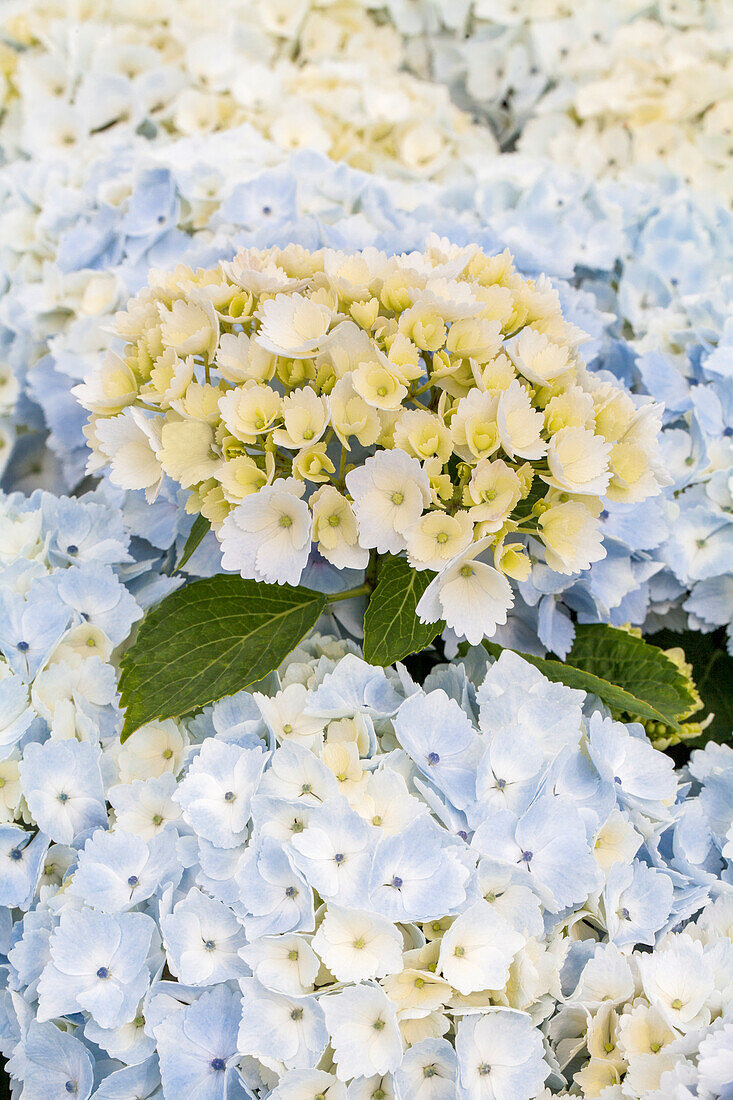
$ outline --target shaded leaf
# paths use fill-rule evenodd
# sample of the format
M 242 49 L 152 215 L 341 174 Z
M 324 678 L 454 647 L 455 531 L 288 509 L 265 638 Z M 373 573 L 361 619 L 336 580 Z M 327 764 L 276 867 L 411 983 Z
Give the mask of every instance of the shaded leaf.
M 125 710 L 122 740 L 145 722 L 184 715 L 253 684 L 275 669 L 315 624 L 325 606 L 325 595 L 304 588 L 267 584 L 222 574 L 195 582 L 175 592 L 145 616 L 133 645 L 122 657 L 120 683 L 121 703 Z
M 677 633 L 665 630 L 649 637 L 650 641 L 663 648 L 681 647 L 691 665 L 696 686 L 703 703 L 699 716 L 704 719 L 710 712 L 714 715 L 713 720 L 700 737 L 688 743 L 690 748 L 700 747 L 710 740 L 721 742 L 733 742 L 733 658 L 728 653 L 725 646 L 725 631 L 721 629 L 707 634 L 696 631 Z
M 211 528 L 210 521 L 206 519 L 203 515 L 199 514 L 195 520 L 185 544 L 182 554 L 173 571 L 174 573 L 179 571 L 185 566 L 192 556 Z
M 436 574 L 430 571 L 414 571 L 404 558 L 390 557 L 382 564 L 377 585 L 372 594 L 364 617 L 364 657 L 370 664 L 386 666 L 425 649 L 444 628 L 444 622 L 422 624 L 415 613 L 416 606 L 429 584 Z

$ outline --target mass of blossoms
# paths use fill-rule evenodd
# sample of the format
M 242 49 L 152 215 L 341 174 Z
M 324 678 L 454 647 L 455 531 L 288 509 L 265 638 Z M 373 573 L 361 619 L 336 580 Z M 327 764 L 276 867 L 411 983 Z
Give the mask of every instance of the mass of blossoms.
M 732 19 L 721 0 L 526 0 L 6 0 L 0 7 L 0 1094 L 23 1100 L 729 1100 L 733 1097 L 733 410 Z
M 26 502 L 17 494 L 2 503 L 3 557 L 2 705 L 1 941 L 0 1043 L 14 1087 L 27 1100 L 110 1098 L 360 1098 L 501 1100 L 572 1095 L 609 1099 L 725 1096 L 733 1035 L 730 856 L 733 833 L 733 750 L 722 745 L 696 751 L 682 773 L 649 743 L 641 726 L 620 724 L 592 697 L 549 680 L 508 651 L 495 662 L 479 647 L 417 684 L 403 666 L 384 670 L 365 664 L 354 643 L 315 633 L 266 680 L 186 719 L 146 723 L 120 745 L 114 656 L 143 612 L 136 580 L 145 571 L 107 505 L 36 494 Z
M 656 496 L 667 482 L 657 444 L 662 410 L 587 372 L 578 351 L 586 334 L 563 319 L 558 295 L 546 279 L 528 280 L 517 274 L 508 251 L 489 257 L 476 246 L 458 247 L 433 235 L 422 252 L 389 257 L 373 248 L 351 255 L 331 249 L 309 252 L 298 246 L 241 252 L 209 271 L 180 266 L 160 275 L 116 317 L 116 332 L 127 340 L 121 354 L 112 351 L 73 393 L 91 413 L 89 474 L 109 465 L 112 484 L 156 497 L 165 476 L 191 492 L 186 508 L 209 519 L 222 545 L 222 567 L 263 582 L 298 585 L 313 547 L 337 569 L 365 569 L 371 552 L 394 555 L 405 552 L 412 568 L 437 572 L 416 610 L 423 621 L 445 623 L 475 645 L 504 621 L 514 598 L 507 577 L 526 581 L 534 552 L 559 574 L 572 576 L 605 556 L 599 520 L 603 499 L 632 504 Z
M 692 186 L 715 193 L 729 204 L 733 199 L 733 64 L 730 57 L 733 33 L 729 10 L 723 0 L 620 0 L 606 4 L 593 0 L 459 0 L 417 0 L 367 0 L 369 6 L 396 27 L 406 41 L 405 55 L 411 70 L 447 84 L 460 105 L 486 120 L 502 147 L 542 156 L 602 177 L 631 171 L 650 176 L 675 173 Z
M 402 71 L 403 49 L 399 35 L 386 23 L 377 26 L 360 0 L 218 0 L 212 7 L 185 0 L 6 0 L 0 13 L 0 146 L 6 159 L 21 156 L 44 159 L 60 153 L 84 159 L 123 140 L 137 144 L 166 143 L 176 137 L 210 133 L 249 123 L 283 150 L 309 148 L 366 169 L 417 179 L 456 175 L 458 166 L 476 150 L 491 155 L 497 147 L 491 133 L 473 125 L 471 116 L 451 103 L 447 88 Z

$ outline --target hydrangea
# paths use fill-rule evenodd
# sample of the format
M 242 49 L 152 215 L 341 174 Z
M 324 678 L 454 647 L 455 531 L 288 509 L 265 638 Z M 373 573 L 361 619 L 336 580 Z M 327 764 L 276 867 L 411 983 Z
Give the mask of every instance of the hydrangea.
M 405 40 L 406 56 L 413 71 L 447 83 L 458 103 L 483 118 L 502 146 L 578 167 L 599 177 L 635 171 L 639 175 L 676 173 L 696 188 L 712 190 L 728 201 L 733 193 L 730 166 L 730 61 L 726 35 L 729 29 L 723 4 L 691 2 L 623 3 L 606 7 L 584 0 L 569 7 L 540 0 L 520 4 L 505 2 L 426 0 L 409 6 L 398 0 L 369 0 L 369 7 L 394 24 Z
M 335 5 L 312 2 L 261 4 L 254 0 L 237 0 L 217 13 L 217 20 L 190 0 L 170 0 L 151 11 L 143 5 L 107 0 L 102 4 L 83 2 L 72 9 L 57 0 L 34 0 L 33 4 L 9 3 L 2 16 L 3 66 L 1 143 L 7 160 L 13 156 L 43 157 L 60 153 L 82 158 L 121 141 L 159 143 L 248 123 L 284 149 L 311 148 L 369 169 L 387 168 L 396 175 L 419 178 L 451 173 L 457 161 L 479 144 L 479 134 L 468 115 L 452 105 L 445 88 L 402 71 L 403 50 L 399 37 L 390 26 L 372 21 L 360 0 L 343 0 Z
M 256 175 L 257 164 L 278 158 L 272 147 L 235 131 L 170 145 L 153 156 L 131 151 L 73 175 L 71 167 L 18 165 L 5 170 L 8 216 L 6 267 L 13 284 L 6 296 L 2 340 L 16 377 L 6 394 L 20 431 L 5 478 L 10 485 L 76 485 L 84 465 L 83 412 L 68 391 L 111 346 L 111 313 L 146 280 L 148 266 L 184 260 L 204 266 L 220 255 L 231 255 L 232 242 L 259 246 L 296 240 L 310 248 L 323 244 L 349 250 L 371 244 L 388 252 L 419 248 L 432 227 L 460 243 L 474 239 L 489 251 L 509 244 L 522 271 L 574 280 L 581 290 L 558 284 L 565 314 L 593 336 L 584 349 L 591 371 L 610 371 L 618 381 L 665 404 L 664 462 L 676 482 L 653 507 L 606 504 L 603 526 L 606 557 L 576 580 L 540 566 L 523 582 L 507 627 L 498 626 L 497 638 L 525 650 L 567 652 L 574 632 L 567 610 L 594 621 L 708 630 L 733 621 L 733 599 L 727 543 L 731 512 L 724 490 L 727 474 L 725 377 L 720 372 L 727 353 L 728 275 L 732 220 L 723 210 L 696 200 L 683 189 L 604 184 L 515 155 L 490 163 L 485 183 L 441 193 L 423 183 L 420 205 L 394 185 L 304 154 L 290 166 Z M 177 511 L 170 485 L 166 482 L 154 510 L 138 501 L 140 490 L 124 495 L 107 486 L 129 529 L 165 549 L 191 521 Z M 336 498 L 328 484 L 312 493 L 316 532 L 341 569 L 359 560 L 359 548 L 335 537 L 328 519 Z M 37 286 L 40 277 L 59 288 L 64 311 Z M 37 432 L 42 414 L 52 429 L 45 450 Z M 227 176 L 212 174 L 211 163 L 226 159 Z M 463 536 L 458 522 L 449 534 L 456 546 Z M 341 505 L 341 530 L 354 522 Z M 63 217 L 52 214 L 64 194 Z M 9 445 L 17 429 L 6 419 Z M 711 540 L 703 554 L 695 544 Z M 674 523 L 677 505 L 685 518 Z
M 33 1097 L 67 1092 L 104 1097 L 174 1095 L 195 1087 L 211 1097 L 390 1096 L 431 1100 L 578 1095 L 664 1098 L 678 1080 L 709 1098 L 726 1095 L 726 1059 L 733 1027 L 730 862 L 733 857 L 733 751 L 725 745 L 696 750 L 681 773 L 650 744 L 642 728 L 613 721 L 597 700 L 551 682 L 513 653 L 494 661 L 480 648 L 430 674 L 421 688 L 403 670 L 366 666 L 351 643 L 315 634 L 294 651 L 265 687 L 220 701 L 201 713 L 151 735 L 132 772 L 116 737 L 57 740 L 38 719 L 20 771 L 28 798 L 4 832 L 3 989 L 3 1044 L 11 1077 Z M 105 820 L 63 842 L 51 842 L 34 816 L 31 784 L 39 781 L 33 753 L 56 747 L 97 751 Z M 272 724 L 277 698 L 293 687 L 316 736 Z M 522 780 L 506 798 L 504 780 L 521 762 Z
M 577 350 L 585 336 L 562 318 L 558 296 L 546 280 L 523 280 L 507 252 L 491 257 L 474 246 L 459 248 L 433 235 L 423 252 L 390 257 L 371 248 L 351 256 L 329 249 L 311 254 L 297 247 L 239 252 L 232 261 L 206 271 L 181 267 L 157 278 L 116 317 L 116 328 L 126 342 L 121 356 L 112 352 L 74 393 L 93 414 L 86 432 L 92 451 L 88 472 L 109 466 L 111 483 L 156 499 L 165 476 L 191 492 L 186 508 L 209 519 L 222 545 L 222 567 L 258 581 L 299 584 L 313 546 L 334 566 L 365 567 L 368 551 L 406 553 L 413 568 L 438 572 L 416 610 L 424 622 L 444 621 L 473 644 L 505 622 L 514 597 L 505 576 L 525 580 L 538 553 L 560 575 L 576 574 L 604 556 L 598 521 L 603 499 L 634 504 L 658 494 L 667 480 L 655 445 L 661 411 L 588 374 Z

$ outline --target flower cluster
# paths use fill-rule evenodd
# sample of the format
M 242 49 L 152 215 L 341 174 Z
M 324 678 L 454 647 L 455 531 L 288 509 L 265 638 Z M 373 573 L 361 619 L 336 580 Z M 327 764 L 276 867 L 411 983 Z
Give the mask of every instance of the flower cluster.
M 729 202 L 733 197 L 733 174 L 731 170 L 731 96 L 730 23 L 723 3 L 677 0 L 649 4 L 639 0 L 607 5 L 585 0 L 569 5 L 543 1 L 518 3 L 489 0 L 468 0 L 459 4 L 432 0 L 406 5 L 400 0 L 370 0 L 370 6 L 392 21 L 407 40 L 406 55 L 413 70 L 449 85 L 458 103 L 485 118 L 503 146 L 578 167 L 599 177 L 633 171 L 674 174 L 695 187 L 712 191 Z
M 435 225 L 456 240 L 470 238 L 493 248 L 495 237 L 477 231 L 474 218 L 439 210 L 440 193 L 426 182 L 417 193 L 426 205 L 414 212 L 415 190 L 338 165 L 319 154 L 297 153 L 284 164 L 282 152 L 247 126 L 221 133 L 186 139 L 149 149 L 123 147 L 84 166 L 68 159 L 14 164 L 0 170 L 0 273 L 4 287 L 0 309 L 0 471 L 10 462 L 6 485 L 72 490 L 82 478 L 86 459 L 82 410 L 69 392 L 112 343 L 113 314 L 146 282 L 150 267 L 173 267 L 177 262 L 206 267 L 220 258 L 230 258 L 238 245 L 259 247 L 296 242 L 312 249 L 325 244 L 351 251 L 372 244 L 391 252 L 418 248 Z M 30 450 L 45 469 L 26 481 Z M 36 446 L 42 424 L 51 430 L 43 448 Z
M 420 179 L 453 174 L 459 162 L 478 147 L 491 153 L 496 144 L 450 101 L 446 88 L 401 71 L 402 49 L 399 37 L 388 25 L 376 25 L 357 0 L 320 3 L 315 0 L 230 0 L 212 10 L 190 0 L 163 0 L 154 6 L 126 0 L 80 0 L 72 4 L 59 0 L 6 3 L 0 22 L 2 37 L 0 102 L 4 108 L 0 137 L 7 158 L 21 154 L 35 158 L 70 152 L 82 157 L 122 141 L 142 143 L 225 130 L 247 122 L 283 149 L 309 148 L 362 167 Z
M 466 215 L 470 212 L 512 248 L 524 270 L 534 270 L 533 251 L 549 271 L 571 279 L 608 312 L 608 321 L 588 358 L 592 371 L 609 371 L 637 392 L 649 395 L 665 406 L 662 448 L 673 484 L 654 507 L 607 507 L 603 525 L 607 557 L 571 586 L 537 567 L 530 581 L 519 586 L 527 607 L 515 606 L 515 615 L 537 630 L 544 647 L 565 654 L 573 636 L 563 607 L 619 625 L 631 621 L 651 631 L 661 628 L 709 630 L 719 626 L 733 627 L 733 507 L 728 487 L 733 462 L 728 440 L 733 430 L 733 407 L 730 394 L 731 329 L 730 266 L 733 255 L 733 218 L 717 205 L 694 199 L 687 190 L 593 184 L 578 174 L 559 171 L 552 174 L 525 158 L 507 158 L 493 181 L 455 197 Z M 530 635 L 516 632 L 502 640 L 526 648 Z M 579 324 L 592 328 L 592 321 L 575 312 Z
M 299 154 L 287 164 L 262 171 L 256 165 L 280 159 L 275 148 L 246 130 L 181 141 L 143 156 L 140 151 L 98 159 L 87 182 L 70 161 L 38 166 L 17 164 L 0 173 L 3 194 L 1 270 L 8 285 L 0 312 L 0 337 L 6 368 L 2 390 L 4 457 L 13 452 L 5 484 L 68 490 L 81 480 L 86 459 L 82 412 L 69 390 L 110 347 L 113 311 L 146 282 L 149 266 L 208 265 L 236 244 L 259 247 L 295 241 L 310 249 L 325 245 L 348 251 L 373 245 L 390 253 L 419 248 L 432 227 L 456 242 L 476 241 L 489 251 L 509 246 L 524 274 L 550 273 L 560 291 L 564 315 L 594 337 L 583 349 L 592 371 L 609 371 L 620 382 L 666 405 L 663 445 L 676 483 L 654 507 L 611 506 L 603 522 L 607 558 L 575 581 L 540 568 L 524 583 L 502 641 L 535 651 L 538 632 L 542 646 L 563 654 L 573 640 L 568 608 L 593 619 L 641 625 L 704 628 L 733 622 L 730 539 L 733 511 L 714 487 L 725 482 L 730 465 L 723 439 L 731 424 L 724 364 L 729 353 L 729 271 L 733 240 L 731 216 L 681 189 L 598 184 L 581 175 L 522 157 L 503 156 L 484 183 L 443 191 L 421 184 L 419 204 L 381 179 L 334 165 L 322 156 Z M 713 554 L 688 563 L 690 549 L 713 532 Z M 36 428 L 44 421 L 51 431 L 44 446 Z M 694 614 L 683 608 L 695 588 Z M 227 162 L 226 175 L 210 165 Z M 677 507 L 685 519 L 675 524 Z
M 525 581 L 532 567 L 527 544 L 557 573 L 572 576 L 604 557 L 599 521 L 603 499 L 631 504 L 656 496 L 667 481 L 656 450 L 661 410 L 653 403 L 635 403 L 626 392 L 588 373 L 577 351 L 586 334 L 562 318 L 558 295 L 547 279 L 523 279 L 507 251 L 490 257 L 475 246 L 458 247 L 432 235 L 422 252 L 389 257 L 373 248 L 351 255 L 331 249 L 309 252 L 299 247 L 240 251 L 231 262 L 197 272 L 185 266 L 157 275 L 116 319 L 117 333 L 127 341 L 121 354 L 113 352 L 73 392 L 92 415 L 86 432 L 92 449 L 88 473 L 109 466 L 113 485 L 145 491 L 154 500 L 166 476 L 191 493 L 187 508 L 208 518 L 222 543 L 222 566 L 262 582 L 298 584 L 313 547 L 337 569 L 365 569 L 370 553 L 406 554 L 413 568 L 438 572 L 417 609 L 424 621 L 444 621 L 474 643 L 505 621 L 514 597 L 506 576 Z
M 637 727 L 615 723 L 584 693 L 551 683 L 513 653 L 493 664 L 482 650 L 471 650 L 464 662 L 434 669 L 422 689 L 400 668 L 384 671 L 365 664 L 351 644 L 314 634 L 254 695 L 242 691 L 188 720 L 150 723 L 120 745 L 95 697 L 99 677 L 76 677 L 86 719 L 73 733 L 41 714 L 16 737 L 15 811 L 0 829 L 1 889 L 2 1045 L 11 1075 L 30 1100 L 58 1097 L 174 1096 L 180 1093 L 299 1100 L 303 1097 L 496 1100 L 558 1095 L 661 1100 L 683 1083 L 707 1098 L 723 1096 L 733 1027 L 729 886 L 732 826 L 733 752 L 718 746 L 694 753 L 689 773 L 679 776 Z

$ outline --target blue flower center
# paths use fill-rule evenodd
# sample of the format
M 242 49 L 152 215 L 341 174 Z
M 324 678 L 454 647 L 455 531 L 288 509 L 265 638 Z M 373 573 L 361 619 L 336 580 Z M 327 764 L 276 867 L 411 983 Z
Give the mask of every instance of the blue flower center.
M 69 555 L 73 556 L 78 554 L 78 546 L 74 544 L 69 544 L 66 551 Z
M 285 896 L 293 898 L 297 893 L 297 889 L 293 886 L 288 886 L 285 891 Z
M 232 803 L 236 798 L 236 794 L 230 790 L 225 792 L 224 797 L 224 801 Z
M 394 888 L 399 889 L 403 886 L 403 881 L 401 877 L 394 875 L 393 879 L 391 884 Z
M 127 882 L 130 887 L 136 887 L 139 883 L 139 878 L 137 875 L 133 874 L 128 877 Z
M 77 1083 L 72 1080 L 68 1080 L 65 1084 L 65 1089 L 68 1093 L 72 1094 L 78 1091 Z
M 212 1069 L 216 1071 L 221 1071 L 225 1070 L 226 1066 L 225 1060 L 219 1057 L 216 1057 L 211 1060 L 210 1064 Z
M 97 970 L 96 975 L 98 978 L 103 980 L 109 978 L 109 970 L 106 966 L 102 966 Z
M 430 765 L 435 765 L 439 763 L 440 757 L 438 753 L 433 751 L 428 754 L 427 760 Z
M 57 795 L 57 799 L 60 803 L 64 804 L 68 801 L 69 797 L 68 793 L 62 791 Z
M 23 653 L 27 653 L 30 647 L 28 641 L 21 641 L 17 643 L 17 650 Z
M 521 853 L 521 860 L 527 863 L 531 862 L 533 858 L 533 851 L 526 850 Z
M 10 851 L 9 855 L 11 860 L 16 861 L 20 861 L 23 857 L 23 853 L 20 848 L 16 847 Z
M 339 865 L 344 862 L 345 857 L 343 853 L 336 853 L 334 856 L 334 861 Z

